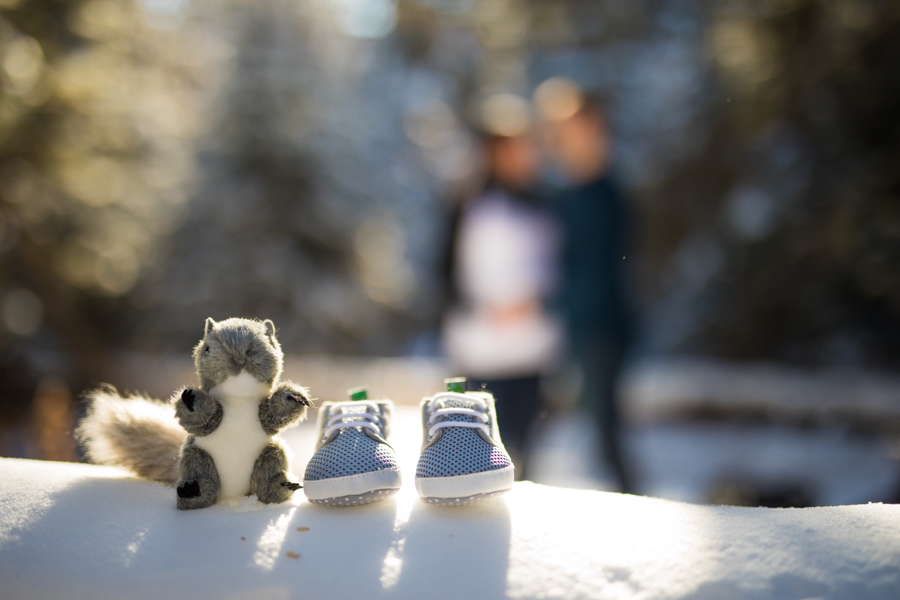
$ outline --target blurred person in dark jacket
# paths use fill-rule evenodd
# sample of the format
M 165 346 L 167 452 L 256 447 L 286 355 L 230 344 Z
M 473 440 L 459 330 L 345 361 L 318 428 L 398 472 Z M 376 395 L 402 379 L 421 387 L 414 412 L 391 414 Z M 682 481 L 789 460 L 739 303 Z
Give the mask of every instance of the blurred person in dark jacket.
M 444 347 L 455 370 L 469 379 L 470 389 L 484 388 L 495 396 L 501 437 L 516 466 L 516 479 L 528 477 L 528 438 L 542 410 L 541 378 L 556 362 L 562 346 L 562 325 L 547 311 L 545 301 L 554 294 L 558 275 L 560 232 L 554 214 L 534 191 L 539 172 L 539 151 L 533 135 L 530 107 L 524 99 L 504 94 L 488 105 L 483 141 L 487 172 L 482 191 L 463 203 L 454 219 L 450 257 L 450 280 L 456 296 L 444 320 Z
M 535 99 L 543 119 L 551 153 L 567 183 L 559 195 L 557 204 L 563 229 L 561 309 L 567 325 L 567 335 L 571 352 L 582 373 L 581 404 L 594 416 L 601 439 L 602 456 L 613 471 L 622 492 L 634 491 L 634 482 L 623 447 L 619 395 L 621 368 L 633 334 L 633 319 L 627 292 L 626 277 L 629 224 L 625 197 L 610 174 L 611 142 L 607 121 L 599 101 L 585 95 L 569 81 L 555 78 L 547 81 L 536 90 Z

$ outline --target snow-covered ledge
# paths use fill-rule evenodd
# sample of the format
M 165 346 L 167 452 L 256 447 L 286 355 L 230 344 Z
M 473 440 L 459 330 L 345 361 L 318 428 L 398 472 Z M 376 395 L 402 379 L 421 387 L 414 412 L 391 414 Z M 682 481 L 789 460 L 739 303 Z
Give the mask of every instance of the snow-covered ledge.
M 393 499 L 369 506 L 337 509 L 310 505 L 300 493 L 292 503 L 265 507 L 249 499 L 236 506 L 218 506 L 194 512 L 177 512 L 172 489 L 138 480 L 115 468 L 0 458 L 0 596 L 5 599 L 101 599 L 111 598 L 220 599 L 461 598 L 724 599 L 900 599 L 900 506 L 878 504 L 804 509 L 737 508 L 702 506 L 611 493 L 571 490 L 519 482 L 507 496 L 466 507 L 436 507 L 419 502 L 409 484 Z

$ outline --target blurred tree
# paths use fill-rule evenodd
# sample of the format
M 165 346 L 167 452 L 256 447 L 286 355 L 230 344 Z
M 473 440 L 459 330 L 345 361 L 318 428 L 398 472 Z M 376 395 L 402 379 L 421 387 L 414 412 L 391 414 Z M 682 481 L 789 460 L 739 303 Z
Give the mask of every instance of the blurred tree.
M 0 373 L 4 419 L 20 419 L 42 386 L 41 411 L 57 415 L 64 385 L 76 392 L 102 376 L 110 349 L 185 350 L 196 340 L 203 317 L 239 315 L 273 318 L 289 350 L 386 354 L 410 351 L 411 341 L 436 322 L 442 300 L 436 266 L 444 229 L 442 197 L 470 188 L 478 173 L 478 150 L 465 126 L 480 98 L 499 91 L 526 95 L 549 76 L 566 75 L 608 98 L 619 173 L 638 201 L 641 246 L 636 256 L 647 319 L 645 352 L 698 352 L 740 359 L 776 359 L 807 365 L 900 368 L 900 169 L 900 6 L 879 0 L 735 0 L 719 4 L 692 0 L 500 0 L 478 3 L 461 0 L 270 0 L 262 1 L 0 0 Z
M 274 0 L 255 3 L 234 2 L 207 8 L 221 38 L 231 46 L 225 66 L 228 73 L 210 107 L 211 127 L 199 140 L 199 183 L 183 226 L 160 250 L 159 259 L 132 296 L 148 309 L 148 316 L 132 339 L 136 348 L 182 350 L 195 342 L 206 316 L 272 318 L 279 329 L 279 338 L 288 351 L 390 354 L 398 352 L 423 326 L 411 299 L 415 283 L 407 257 L 403 212 L 408 202 L 420 203 L 388 175 L 404 141 L 401 128 L 393 126 L 391 97 L 366 88 L 403 68 L 379 59 L 392 48 L 361 39 L 355 44 L 334 28 L 333 14 L 318 15 L 311 6 Z M 330 54 L 317 53 L 316 44 L 330 46 Z M 422 210 L 413 206 L 406 214 L 413 217 Z M 354 64 L 368 59 L 367 70 Z
M 583 85 L 606 94 L 617 139 L 616 157 L 621 173 L 639 201 L 641 284 L 646 316 L 645 351 L 696 353 L 743 360 L 776 360 L 809 366 L 900 368 L 900 228 L 900 5 L 874 0 L 819 2 L 814 0 L 705 2 L 681 0 L 594 3 L 571 0 L 557 3 L 529 3 L 533 84 L 555 74 L 566 74 Z
M 727 189 L 715 189 L 721 199 L 711 228 L 723 259 L 700 302 L 706 308 L 705 322 L 685 347 L 738 359 L 773 359 L 808 365 L 865 366 L 896 369 L 900 366 L 900 216 L 900 10 L 897 4 L 867 1 L 826 3 L 800 0 L 781 3 L 734 3 L 711 10 L 707 39 L 726 102 L 720 105 L 718 147 L 694 162 L 693 170 L 716 165 L 726 170 Z M 713 152 L 728 158 L 710 161 Z
M 115 0 L 58 1 L 52 0 L 5 0 L 0 6 L 0 251 L 0 374 L 5 385 L 0 408 L 9 421 L 21 421 L 35 397 L 44 411 L 58 416 L 68 409 L 57 401 L 99 379 L 109 346 L 123 339 L 129 324 L 128 305 L 116 300 L 131 289 L 158 240 L 175 226 L 191 175 L 191 141 L 196 126 L 197 66 L 182 55 L 190 53 L 191 38 L 153 29 L 141 5 Z

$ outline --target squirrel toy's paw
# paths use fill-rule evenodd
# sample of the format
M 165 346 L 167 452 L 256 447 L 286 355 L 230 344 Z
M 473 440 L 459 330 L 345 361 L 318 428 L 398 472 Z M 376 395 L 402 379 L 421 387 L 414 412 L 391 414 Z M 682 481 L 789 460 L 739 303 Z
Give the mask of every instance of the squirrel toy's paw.
M 185 405 L 189 411 L 194 412 L 195 395 L 192 389 L 186 388 L 182 393 L 181 400 Z
M 259 418 L 265 432 L 271 435 L 290 425 L 302 420 L 306 417 L 309 407 L 313 405 L 305 389 L 290 382 L 284 382 L 273 391 L 272 395 L 261 403 L 259 413 Z
M 296 491 L 302 487 L 303 486 L 298 483 L 297 483 L 289 481 L 285 481 L 280 483 L 280 485 L 292 491 Z
M 223 418 L 223 410 L 221 404 L 213 397 L 201 389 L 188 388 L 175 393 L 171 402 L 175 408 L 176 417 L 181 425 L 187 432 L 197 436 L 204 436 L 214 432 Z
M 297 394 L 290 393 L 285 397 L 291 401 L 296 402 L 304 406 L 311 406 L 311 403 L 309 399 L 301 395 Z

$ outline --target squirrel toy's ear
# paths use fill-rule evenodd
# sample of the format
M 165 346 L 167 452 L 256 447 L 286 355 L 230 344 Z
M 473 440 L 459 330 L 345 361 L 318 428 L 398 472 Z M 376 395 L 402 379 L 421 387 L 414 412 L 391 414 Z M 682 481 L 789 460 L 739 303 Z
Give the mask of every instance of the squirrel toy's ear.
M 217 324 L 212 318 L 207 318 L 205 324 L 204 336 L 209 334 L 209 332 L 213 329 L 214 329 Z
M 266 333 L 269 337 L 273 337 L 275 334 L 275 328 L 274 324 L 269 318 L 263 321 L 264 328 L 265 326 Z

